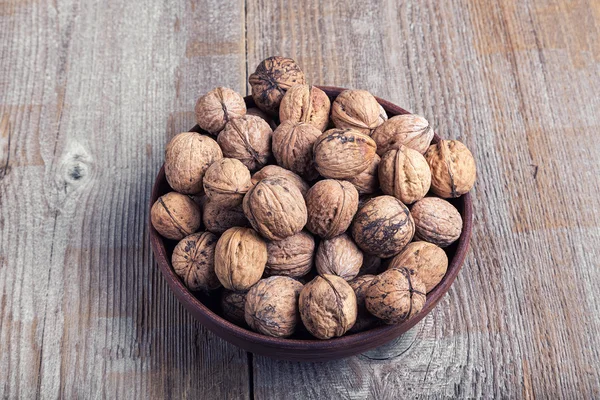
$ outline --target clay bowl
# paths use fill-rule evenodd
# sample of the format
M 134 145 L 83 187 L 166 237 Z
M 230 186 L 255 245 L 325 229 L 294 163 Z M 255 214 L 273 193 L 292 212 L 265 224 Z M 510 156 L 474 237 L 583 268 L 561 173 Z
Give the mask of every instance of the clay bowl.
M 449 260 L 447 273 L 441 282 L 428 294 L 425 306 L 420 313 L 404 323 L 393 325 L 384 325 L 362 332 L 328 340 L 317 340 L 305 332 L 291 338 L 284 339 L 265 336 L 232 324 L 220 316 L 219 301 L 220 293 L 215 293 L 210 296 L 194 293 L 188 290 L 175 273 L 171 265 L 171 254 L 176 242 L 165 239 L 149 224 L 149 232 L 152 247 L 158 267 L 175 295 L 188 311 L 205 327 L 221 338 L 249 352 L 274 358 L 301 361 L 324 361 L 352 356 L 385 344 L 410 329 L 428 314 L 450 288 L 463 264 L 468 248 L 472 230 L 472 201 L 469 193 L 451 201 L 457 208 L 463 217 L 463 227 L 462 234 L 458 241 L 446 249 Z M 163 167 L 159 172 L 154 185 L 150 202 L 151 206 L 162 195 L 172 190 L 167 183 Z M 389 102 L 378 98 L 378 102 L 383 106 L 389 117 L 400 114 L 407 114 L 407 111 Z M 320 87 L 333 100 L 344 89 L 333 87 Z M 248 108 L 256 106 L 251 97 L 245 97 Z M 202 132 L 197 125 L 191 131 Z M 433 142 L 437 142 L 441 139 L 436 135 Z

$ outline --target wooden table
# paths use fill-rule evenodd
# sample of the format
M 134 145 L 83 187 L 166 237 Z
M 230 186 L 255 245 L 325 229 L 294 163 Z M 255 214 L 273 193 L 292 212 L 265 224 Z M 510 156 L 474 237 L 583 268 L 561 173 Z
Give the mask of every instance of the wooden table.
M 0 10 L 0 398 L 223 398 L 244 399 L 317 398 L 388 399 L 421 397 L 500 398 L 598 398 L 600 394 L 600 51 L 600 4 L 597 0 L 455 1 L 384 2 L 307 0 L 288 5 L 263 1 L 113 1 L 105 2 L 2 0 Z M 460 139 L 471 148 L 478 162 L 478 180 L 474 190 L 475 226 L 470 255 L 453 288 L 432 313 L 399 341 L 361 356 L 324 364 L 290 363 L 252 356 L 221 340 L 196 323 L 171 294 L 154 263 L 147 236 L 148 197 L 168 139 L 194 125 L 193 105 L 198 96 L 220 84 L 246 93 L 248 76 L 263 58 L 277 54 L 291 56 L 300 63 L 312 83 L 365 89 L 430 119 L 441 136 Z

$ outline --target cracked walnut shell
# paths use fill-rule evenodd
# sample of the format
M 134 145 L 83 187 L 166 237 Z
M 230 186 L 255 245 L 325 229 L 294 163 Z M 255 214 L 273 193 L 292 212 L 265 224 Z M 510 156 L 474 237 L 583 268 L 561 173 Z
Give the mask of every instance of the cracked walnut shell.
M 447 271 L 448 263 L 448 258 L 444 250 L 434 244 L 422 241 L 417 241 L 411 243 L 399 254 L 392 259 L 389 265 L 388 269 L 405 267 L 414 271 L 419 278 L 424 283 L 427 294 L 440 283 Z
M 197 231 L 201 225 L 201 213 L 197 204 L 188 196 L 175 192 L 170 192 L 160 197 L 153 205 L 151 209 L 151 221 L 153 226 L 159 234 L 168 239 L 179 240 Z
M 175 271 L 189 289 L 195 291 L 202 290 L 207 291 L 217 289 L 221 285 L 214 271 L 214 252 L 217 240 L 216 236 L 209 232 L 199 232 L 186 237 L 179 242 L 174 249 L 172 255 L 172 266 Z
M 347 234 L 341 234 L 341 235 L 321 241 L 318 248 L 315 259 L 316 269 L 320 275 L 326 274 L 330 274 L 338 276 L 348 281 L 356 277 L 359 272 L 363 262 L 363 255 L 360 250 Z
M 313 236 L 304 231 L 302 231 L 294 235 L 278 241 L 270 241 L 267 245 L 268 258 L 265 273 L 269 275 L 280 275 L 294 277 L 300 277 L 305 275 L 311 270 L 314 263 L 314 258 L 315 242 Z
M 383 122 L 380 105 L 372 94 L 365 90 L 343 90 L 334 101 L 331 108 L 331 118 L 337 128 L 351 128 L 363 134 L 368 135 Z
M 423 198 L 429 190 L 431 181 L 431 173 L 428 164 L 423 156 L 418 152 L 402 145 L 399 149 L 392 149 L 384 154 L 380 163 L 378 172 L 381 188 L 384 193 L 395 197 L 405 204 L 411 204 Z
M 326 179 L 316 183 L 308 192 L 306 196 L 306 203 L 308 214 L 307 229 L 322 238 L 328 239 L 338 235 L 346 231 L 350 225 L 355 214 L 358 208 L 358 201 L 359 197 L 356 189 L 350 182 L 330 179 Z
M 203 184 L 205 192 L 210 201 L 225 208 L 230 208 L 241 204 L 244 196 L 251 187 L 251 176 L 249 170 L 239 160 L 230 158 L 223 158 L 216 161 L 209 167 L 204 176 Z
M 475 161 L 471 153 L 463 143 L 455 140 L 441 140 L 436 144 L 431 145 L 425 153 L 425 157 L 431 169 L 431 190 L 437 195 L 444 198 L 456 198 L 470 191 L 474 185 L 476 177 L 476 168 Z
M 461 235 L 463 222 L 460 213 L 452 204 L 445 200 L 435 197 L 427 197 L 417 202 L 412 206 L 411 213 L 415 226 L 415 237 L 419 239 L 432 243 L 440 247 L 447 247 L 458 239 Z
M 271 154 L 271 146 L 272 130 L 268 123 L 260 117 L 252 115 L 245 115 L 245 116 L 233 119 L 228 122 L 217 138 L 217 141 L 220 146 L 225 157 L 238 159 L 251 171 L 259 169 L 268 164 Z
M 320 89 L 314 86 L 306 85 L 293 85 L 286 93 L 283 97 L 280 105 L 279 116 L 282 123 L 286 121 L 302 122 L 309 124 L 322 132 L 326 129 L 329 121 L 329 113 L 331 104 L 328 96 Z
M 310 187 L 300 176 L 284 168 L 280 167 L 276 165 L 267 165 L 260 170 L 255 173 L 252 177 L 252 184 L 255 185 L 263 179 L 268 178 L 280 177 L 287 180 L 299 189 L 303 197 L 305 197 Z
M 320 174 L 326 178 L 343 179 L 350 179 L 359 174 L 372 165 L 376 152 L 376 144 L 369 136 L 352 129 L 330 129 L 322 134 L 313 145 L 313 154 L 315 167 Z
M 377 145 L 377 153 L 381 156 L 391 149 L 398 148 L 402 145 L 415 150 L 422 154 L 427 150 L 434 136 L 434 132 L 429 123 L 425 118 L 415 114 L 403 114 L 401 115 L 396 115 L 380 125 L 372 134 L 373 139 Z
M 310 124 L 289 120 L 281 123 L 273 133 L 272 140 L 272 151 L 278 164 L 283 167 L 294 172 L 310 181 L 316 179 L 318 175 L 313 163 L 313 146 L 322 132 Z
M 377 322 L 377 318 L 370 314 L 366 308 L 365 302 L 366 292 L 375 278 L 375 275 L 370 275 L 366 274 L 355 278 L 348 282 L 354 291 L 357 299 L 357 318 L 355 323 L 349 332 L 360 332 L 372 328 Z
M 231 89 L 223 87 L 217 87 L 198 99 L 195 106 L 195 110 L 196 120 L 200 128 L 212 134 L 216 134 L 222 130 L 228 121 L 234 118 L 240 117 L 246 114 L 246 107 L 244 99 L 240 94 Z

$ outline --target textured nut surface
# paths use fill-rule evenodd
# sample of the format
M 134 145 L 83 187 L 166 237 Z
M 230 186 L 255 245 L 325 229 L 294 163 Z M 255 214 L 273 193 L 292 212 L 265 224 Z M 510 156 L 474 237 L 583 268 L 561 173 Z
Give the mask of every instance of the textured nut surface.
M 431 291 L 443 278 L 446 273 L 448 265 L 448 258 L 444 250 L 434 244 L 422 241 L 418 241 L 409 244 L 403 251 L 392 259 L 387 269 L 404 267 L 414 271 L 425 286 L 427 293 Z
M 271 146 L 272 130 L 268 123 L 260 117 L 250 115 L 246 115 L 242 117 L 233 119 L 229 121 L 219 135 L 217 141 L 221 148 L 225 157 L 239 159 L 249 170 L 254 171 L 261 168 L 267 164 L 271 155 Z
M 362 172 L 355 176 L 348 179 L 348 181 L 354 185 L 357 189 L 359 194 L 368 194 L 375 193 L 379 189 L 379 185 L 378 170 L 381 159 L 376 153 L 371 164 L 371 165 Z
M 313 126 L 321 132 L 325 130 L 328 124 L 328 120 L 331 104 L 327 95 L 320 89 L 313 86 L 303 84 L 301 85 L 295 85 L 290 88 L 282 98 L 279 111 L 280 122 L 290 121 L 307 123 Z
M 198 230 L 201 224 L 201 213 L 199 207 L 192 199 L 185 195 L 175 192 L 170 192 L 160 197 L 153 205 L 151 209 L 151 221 L 154 228 L 165 238 L 176 240 L 180 240 Z
M 298 308 L 298 298 L 303 286 L 301 283 L 289 277 L 279 276 L 274 276 L 261 280 L 249 290 L 246 300 L 245 309 L 245 319 L 250 328 L 265 335 L 276 337 L 286 337 L 293 334 L 300 319 Z
M 278 241 L 271 241 L 267 244 L 268 258 L 265 272 L 270 275 L 279 275 L 295 277 L 300 277 L 305 275 L 311 270 L 314 263 L 314 255 L 315 245 L 314 238 L 308 232 L 302 231 L 294 235 Z
M 431 181 L 431 188 L 434 193 L 443 198 L 456 198 L 470 191 L 475 182 L 476 176 L 476 168 L 475 161 L 471 153 L 463 143 L 455 140 L 442 140 L 436 144 L 431 145 L 424 155 L 431 169 L 432 176 Z
M 304 286 L 299 296 L 299 308 L 302 321 L 309 332 L 314 336 L 320 339 L 327 339 L 341 336 L 349 330 L 355 323 L 357 314 L 357 307 L 356 296 L 353 290 L 345 280 L 337 276 L 327 274 L 322 276 L 318 276 Z
M 206 171 L 213 162 L 223 157 L 223 154 L 217 142 L 208 136 L 193 132 L 184 132 L 175 136 L 169 143 L 166 148 L 164 165 L 166 178 L 170 186 L 175 190 L 181 193 L 188 194 L 195 194 L 202 191 L 203 178 Z
M 412 114 L 396 115 L 382 124 L 372 133 L 372 137 L 377 145 L 377 153 L 381 156 L 391 149 L 397 149 L 402 145 L 415 150 L 422 154 L 427 150 L 433 138 L 434 133 L 426 119 L 418 115 Z
M 410 273 L 412 272 L 404 267 L 399 269 L 390 269 L 377 276 L 371 283 L 366 292 L 365 301 L 366 307 L 369 312 L 378 318 L 389 324 L 399 323 L 409 319 L 419 312 L 423 307 L 426 301 L 425 286 L 416 275 Z
M 428 163 L 423 156 L 418 151 L 402 146 L 398 149 L 392 149 L 384 154 L 379 165 L 378 175 L 381 188 L 384 193 L 395 197 L 406 204 L 411 204 L 423 198 L 429 190 L 431 182 L 431 174 Z
M 319 245 L 315 258 L 315 262 L 317 270 L 320 275 L 326 274 L 330 274 L 338 276 L 348 281 L 356 277 L 358 274 L 363 262 L 363 254 L 347 234 L 342 234 L 330 239 L 322 240 Z
M 211 201 L 207 201 L 204 206 L 202 219 L 207 231 L 217 234 L 221 234 L 232 227 L 246 227 L 250 225 L 243 211 L 241 204 L 232 208 L 225 208 L 218 204 Z
M 354 291 L 357 299 L 357 318 L 355 323 L 349 332 L 360 332 L 372 328 L 377 322 L 377 318 L 368 312 L 365 303 L 366 292 L 372 282 L 375 278 L 375 275 L 363 275 L 348 282 Z
M 267 251 L 266 244 L 260 236 L 252 229 L 239 227 L 233 227 L 224 232 L 218 241 L 215 250 L 215 272 L 220 282 L 226 289 L 238 291 L 242 291 L 248 289 L 260 280 L 265 268 L 267 257 Z
M 240 117 L 246 114 L 246 106 L 243 97 L 238 93 L 231 89 L 223 87 L 217 87 L 198 99 L 195 108 L 196 121 L 201 128 L 213 134 L 220 132 L 228 121 L 234 118 Z
M 172 255 L 172 266 L 175 271 L 189 289 L 194 291 L 201 290 L 207 291 L 215 289 L 221 286 L 221 285 L 214 271 L 214 252 L 217 240 L 216 236 L 209 232 L 199 232 L 186 237 L 179 242 L 174 249 Z
M 371 165 L 376 153 L 376 146 L 374 141 L 368 136 L 352 129 L 332 129 L 323 133 L 314 144 L 313 149 L 313 154 L 315 167 L 320 174 L 326 178 L 343 179 L 350 179 L 361 173 Z
M 245 319 L 245 307 L 247 292 L 236 292 L 228 290 L 223 290 L 221 297 L 221 307 L 223 315 L 227 320 L 239 326 L 243 326 L 246 324 Z
M 278 177 L 283 178 L 288 180 L 297 187 L 300 191 L 303 197 L 305 197 L 310 187 L 300 176 L 284 168 L 274 165 L 267 165 L 260 170 L 255 173 L 252 177 L 252 184 L 255 185 L 263 179 L 268 178 L 273 178 Z
M 307 222 L 307 211 L 304 199 L 297 187 L 285 178 L 274 177 L 261 180 L 248 192 L 243 201 L 244 212 L 250 223 L 261 235 L 270 240 L 280 240 L 300 232 Z
M 380 105 L 372 94 L 365 90 L 345 90 L 337 96 L 332 105 L 331 110 L 331 117 L 334 123 L 337 128 L 349 128 L 354 129 L 366 135 L 370 135 L 372 131 L 382 123 L 381 110 Z
M 264 60 L 257 66 L 256 70 L 249 78 L 249 82 L 252 88 L 252 96 L 257 106 L 264 111 L 272 115 L 277 115 L 279 106 L 286 91 L 296 84 L 305 84 L 305 78 L 304 74 L 293 59 L 278 56 L 274 56 Z
M 213 204 L 218 204 L 226 208 L 234 207 L 241 204 L 244 196 L 251 187 L 251 177 L 250 172 L 246 166 L 236 159 L 227 158 L 223 158 L 214 162 L 208 169 L 205 174 L 203 182 L 204 189 L 207 196 Z
M 292 120 L 288 120 L 281 123 L 273 133 L 272 142 L 272 151 L 278 164 L 283 167 L 294 172 L 308 180 L 314 180 L 318 175 L 313 163 L 313 145 L 321 134 L 321 131 L 308 123 L 296 122 Z
M 427 197 L 414 204 L 411 210 L 411 214 L 415 225 L 415 237 L 419 239 L 432 243 L 440 247 L 447 247 L 459 238 L 462 231 L 462 227 L 463 223 L 461 215 L 455 207 L 447 201 L 436 197 Z
M 277 126 L 273 120 L 272 116 L 269 115 L 260 109 L 256 107 L 251 107 L 253 108 L 248 108 L 246 114 L 256 116 L 266 121 L 273 130 Z
M 364 252 L 383 258 L 387 258 L 399 254 L 411 240 L 414 234 L 415 229 L 413 220 L 407 207 L 397 199 L 391 196 L 380 196 L 372 199 L 359 209 L 355 217 L 351 228 L 353 237 L 356 243 Z
M 306 196 L 306 203 L 308 214 L 307 229 L 313 233 L 323 238 L 331 238 L 345 232 L 349 227 L 358 208 L 358 193 L 355 187 L 347 181 L 342 181 L 330 179 L 326 179 L 318 182 L 309 190 Z

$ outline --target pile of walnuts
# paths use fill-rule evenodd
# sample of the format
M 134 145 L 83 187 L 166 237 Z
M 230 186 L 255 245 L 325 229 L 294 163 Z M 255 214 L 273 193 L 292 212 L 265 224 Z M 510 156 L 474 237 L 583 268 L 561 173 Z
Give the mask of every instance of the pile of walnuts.
M 203 133 L 186 132 L 176 135 L 167 146 L 164 165 L 166 178 L 173 191 L 159 198 L 151 209 L 152 225 L 164 237 L 178 242 L 172 254 L 172 267 L 190 290 L 210 292 L 221 297 L 222 315 L 232 322 L 268 336 L 286 337 L 305 329 L 316 338 L 326 339 L 364 330 L 381 323 L 394 324 L 408 320 L 423 308 L 427 294 L 444 278 L 449 262 L 444 249 L 460 238 L 463 222 L 460 213 L 447 199 L 459 197 L 473 188 L 476 172 L 473 156 L 461 142 L 446 139 L 431 145 L 434 134 L 428 121 L 419 115 L 397 115 L 389 118 L 374 96 L 364 90 L 345 90 L 333 100 L 319 88 L 307 84 L 304 73 L 292 59 L 273 56 L 261 62 L 249 79 L 256 108 L 247 108 L 243 97 L 231 89 L 219 87 L 199 98 L 195 107 L 197 122 Z

